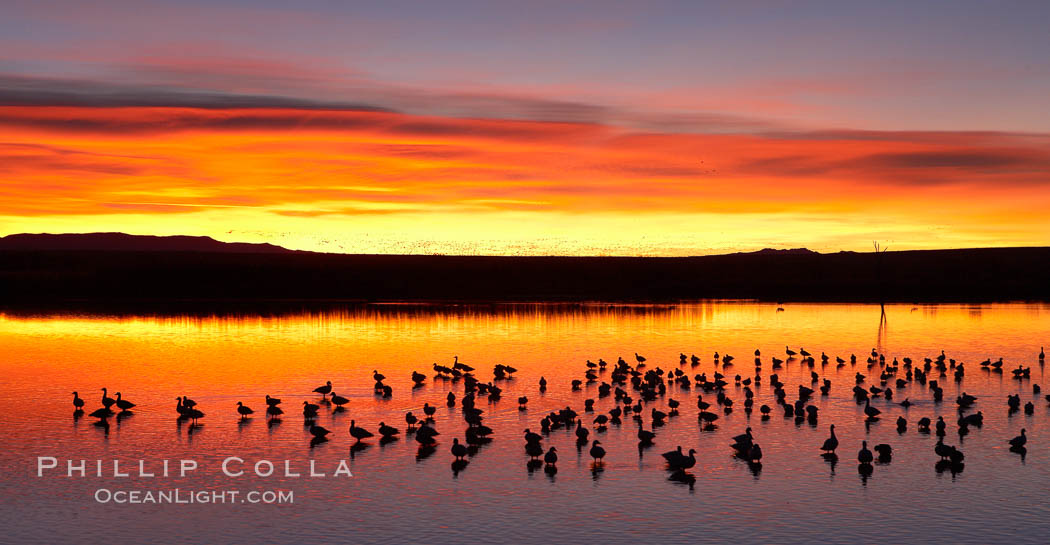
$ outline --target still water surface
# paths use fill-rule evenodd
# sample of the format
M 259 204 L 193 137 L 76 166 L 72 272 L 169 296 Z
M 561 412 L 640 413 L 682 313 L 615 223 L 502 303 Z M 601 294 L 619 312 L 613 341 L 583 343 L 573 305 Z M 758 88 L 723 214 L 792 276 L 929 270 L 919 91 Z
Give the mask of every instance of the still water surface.
M 387 305 L 275 315 L 173 316 L 0 313 L 0 524 L 3 542 L 174 542 L 178 543 L 333 542 L 371 543 L 628 542 L 867 542 L 1046 543 L 1050 537 L 1050 409 L 1032 385 L 1048 385 L 1037 353 L 1050 342 L 1050 306 L 1034 304 L 899 306 L 850 305 L 791 304 L 778 313 L 775 305 L 744 302 L 705 302 L 670 306 L 576 305 L 439 306 Z M 726 375 L 754 376 L 753 351 L 761 348 L 764 362 L 755 405 L 772 404 L 770 356 L 784 357 L 784 345 L 830 355 L 833 364 L 813 369 L 833 382 L 831 395 L 812 399 L 821 410 L 818 425 L 798 424 L 776 408 L 768 421 L 744 413 L 740 385 L 727 388 L 738 407 L 711 431 L 698 430 L 695 390 L 672 388 L 652 405 L 665 410 L 668 396 L 682 401 L 682 414 L 657 430 L 656 446 L 640 452 L 632 419 L 598 434 L 608 452 L 603 471 L 594 472 L 586 448 L 578 452 L 572 433 L 558 429 L 543 440 L 561 453 L 557 474 L 529 470 L 521 436 L 549 411 L 569 406 L 582 413 L 585 398 L 598 398 L 596 383 L 572 393 L 569 382 L 584 375 L 586 360 L 648 357 L 649 368 L 678 369 L 679 353 L 700 355 L 701 365 L 683 368 L 690 375 L 715 372 L 714 352 L 737 357 Z M 465 429 L 459 408 L 448 409 L 443 401 L 450 390 L 462 395 L 463 383 L 428 378 L 425 388 L 410 389 L 413 369 L 433 377 L 432 363 L 450 365 L 455 354 L 487 381 L 496 362 L 519 368 L 516 378 L 502 382 L 502 401 L 477 400 L 496 436 L 455 473 L 448 447 Z M 863 410 L 850 397 L 856 371 L 878 378 L 863 361 L 873 347 L 891 359 L 935 357 L 942 351 L 967 366 L 962 384 L 942 377 L 946 401 L 935 405 L 927 388 L 914 383 L 896 392 L 895 401 L 875 400 L 884 418 L 865 428 Z M 96 489 L 292 490 L 292 505 L 112 505 L 93 501 Z M 36 477 L 37 455 L 104 463 L 195 459 L 202 466 L 186 478 L 65 477 L 62 471 Z M 438 451 L 421 460 L 411 436 L 383 446 L 373 439 L 351 453 L 350 419 L 374 432 L 380 420 L 403 429 L 406 410 L 420 414 L 424 401 L 437 406 Z M 305 475 L 310 460 L 330 475 L 344 458 L 354 477 L 223 476 L 219 465 L 226 456 L 290 463 Z M 328 380 L 351 402 L 342 414 L 323 407 L 318 424 L 335 431 L 332 441 L 311 448 L 300 412 L 301 402 L 320 398 L 310 391 Z M 89 412 L 98 407 L 102 386 L 138 404 L 133 415 L 112 423 L 108 434 L 88 417 L 73 419 L 70 393 L 79 390 Z M 916 432 L 915 420 L 939 415 L 951 423 L 946 440 L 966 452 L 964 471 L 936 471 L 935 436 Z M 698 450 L 694 487 L 669 481 L 660 454 L 678 445 Z M 766 456 L 758 473 L 731 456 L 728 439 L 750 425 Z M 956 396 L 963 390 L 978 397 L 986 425 L 961 439 L 956 432 Z M 894 459 L 865 478 L 857 472 L 856 453 L 863 440 L 893 445 Z M 190 395 L 206 414 L 197 429 L 176 421 L 175 397 Z M 798 384 L 810 385 L 809 368 L 793 360 L 777 371 L 793 401 Z M 837 424 L 840 461 L 833 467 L 818 455 L 831 423 Z M 284 399 L 284 420 L 270 425 L 262 415 L 266 394 Z M 1007 414 L 1006 395 L 1016 393 L 1036 405 L 1035 415 Z M 394 396 L 383 400 L 372 394 L 372 370 L 386 374 Z M 1024 460 L 1006 447 L 1021 428 L 1029 429 L 1029 450 Z M 979 361 L 1004 357 L 1006 374 L 981 370 Z M 257 410 L 254 419 L 238 422 L 237 400 Z M 834 357 L 857 354 L 858 366 L 835 369 Z M 1008 370 L 1019 365 L 1031 367 L 1031 380 L 1014 380 Z M 597 415 L 615 406 L 612 396 L 596 401 Z M 909 420 L 908 432 L 898 434 L 893 423 L 900 414 Z M 518 411 L 517 396 L 529 396 L 528 410 Z M 550 388 L 542 396 L 536 386 L 546 376 Z M 915 403 L 908 410 L 896 404 L 907 396 Z

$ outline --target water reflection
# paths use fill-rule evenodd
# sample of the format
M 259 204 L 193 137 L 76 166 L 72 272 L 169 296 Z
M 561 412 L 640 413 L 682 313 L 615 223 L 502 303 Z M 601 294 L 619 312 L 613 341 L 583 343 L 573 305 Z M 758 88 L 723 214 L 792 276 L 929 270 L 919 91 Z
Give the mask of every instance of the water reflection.
M 1050 327 L 1046 305 L 914 306 L 814 305 L 714 301 L 679 305 L 384 305 L 286 311 L 141 315 L 0 314 L 1 397 L 18 407 L 31 406 L 37 416 L 27 420 L 16 411 L 0 412 L 0 428 L 6 448 L 0 455 L 0 497 L 22 497 L 11 524 L 49 528 L 53 538 L 80 541 L 120 525 L 135 542 L 170 524 L 171 511 L 83 509 L 99 482 L 31 479 L 26 462 L 45 452 L 88 459 L 199 458 L 206 469 L 178 485 L 190 487 L 289 487 L 304 499 L 283 507 L 282 530 L 309 539 L 351 530 L 364 541 L 415 541 L 414 537 L 380 522 L 397 518 L 399 527 L 440 528 L 427 539 L 460 540 L 479 535 L 518 535 L 542 519 L 559 528 L 559 540 L 583 540 L 601 530 L 614 542 L 679 539 L 678 522 L 696 512 L 697 501 L 718 506 L 718 525 L 705 525 L 705 537 L 722 542 L 752 539 L 754 530 L 774 525 L 780 542 L 806 542 L 815 526 L 864 543 L 878 527 L 880 539 L 979 542 L 1022 526 L 1045 532 L 1050 513 L 1038 499 L 1047 485 L 1048 449 L 1008 447 L 1005 438 L 1050 425 L 1050 416 L 1035 387 L 1046 380 L 1038 352 Z M 279 460 L 353 461 L 352 480 L 251 481 L 230 483 L 214 469 L 228 455 Z M 256 523 L 272 512 L 245 506 L 244 517 L 222 509 L 192 511 L 200 541 L 251 542 L 267 539 Z M 647 401 L 628 385 L 626 401 L 602 386 L 620 356 L 633 363 L 637 353 L 664 372 L 663 395 Z M 62 393 L 114 387 L 136 401 L 134 413 L 70 417 L 69 396 L 39 396 L 40 383 Z M 837 478 L 839 457 L 819 451 L 832 423 L 846 446 L 868 440 L 877 454 L 870 468 L 858 468 L 858 478 Z M 469 361 L 481 383 L 499 385 L 504 401 L 467 397 L 455 366 Z M 940 500 L 946 495 L 986 498 L 987 518 L 980 526 Z M 528 459 L 520 437 L 525 428 L 541 431 L 541 457 L 553 446 L 561 455 L 555 465 Z M 669 470 L 657 454 L 679 446 L 697 451 L 695 467 Z M 762 457 L 731 457 L 730 442 L 750 426 Z M 208 415 L 195 420 L 173 412 L 170 399 L 190 392 Z M 285 414 L 240 415 L 236 401 L 262 409 L 266 395 L 284 399 Z M 928 377 L 897 383 L 907 356 L 920 368 L 925 357 L 935 360 Z M 727 380 L 722 404 L 697 385 L 697 374 L 713 380 L 717 372 Z M 957 400 L 968 393 L 979 398 L 966 415 L 982 410 L 984 421 L 961 424 Z M 579 505 L 616 505 L 615 516 L 579 518 Z M 579 412 L 572 426 L 542 420 L 569 407 Z M 964 461 L 934 451 L 938 439 L 966 452 Z M 351 421 L 378 434 L 358 443 L 348 434 Z M 897 524 L 895 512 L 923 512 L 923 524 Z M 786 354 L 785 345 L 814 353 L 813 366 Z M 404 442 L 378 430 L 404 420 Z M 790 394 L 783 406 L 774 398 L 773 373 Z M 814 391 L 797 412 L 792 403 L 800 385 Z M 860 373 L 870 402 L 858 402 L 852 390 Z M 497 381 L 496 363 L 518 369 L 511 380 Z M 455 462 L 450 452 L 454 439 L 467 446 L 467 457 Z M 475 423 L 465 403 L 476 403 L 485 421 Z M 957 365 L 935 363 L 942 349 Z M 1016 411 L 1008 411 L 1007 396 L 1020 396 Z M 594 438 L 605 452 L 600 459 L 591 454 Z M 1024 510 L 1006 509 L 1019 498 L 1026 498 Z M 900 365 L 901 372 L 882 378 L 885 368 Z M 93 394 L 86 407 L 92 412 L 99 401 Z M 865 513 L 860 523 L 848 513 Z M 877 447 L 893 444 L 885 456 Z

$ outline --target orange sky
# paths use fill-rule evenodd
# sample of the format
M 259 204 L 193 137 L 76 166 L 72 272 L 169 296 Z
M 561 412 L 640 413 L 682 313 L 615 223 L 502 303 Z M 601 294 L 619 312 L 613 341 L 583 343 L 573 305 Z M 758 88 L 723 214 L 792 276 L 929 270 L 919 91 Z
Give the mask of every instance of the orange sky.
M 209 235 L 221 240 L 266 241 L 298 249 L 340 252 L 401 253 L 618 254 L 680 255 L 804 245 L 818 250 L 865 249 L 877 238 L 894 249 L 1045 244 L 1050 237 L 1048 210 L 1049 136 L 1001 133 L 843 131 L 724 134 L 640 132 L 602 124 L 469 119 L 347 110 L 42 107 L 0 107 L 0 162 L 3 174 L 0 229 L 3 233 L 117 231 L 144 234 Z

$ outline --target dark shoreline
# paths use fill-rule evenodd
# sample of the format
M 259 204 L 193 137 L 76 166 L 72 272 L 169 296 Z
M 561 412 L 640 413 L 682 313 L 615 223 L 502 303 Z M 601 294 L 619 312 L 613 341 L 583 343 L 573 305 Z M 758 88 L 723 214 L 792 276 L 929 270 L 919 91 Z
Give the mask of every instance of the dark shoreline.
M 273 319 L 304 316 L 320 319 L 338 316 L 413 317 L 452 316 L 482 316 L 493 317 L 513 315 L 556 315 L 610 314 L 621 316 L 648 316 L 671 312 L 688 305 L 723 304 L 727 305 L 757 303 L 753 300 L 699 300 L 692 301 L 643 303 L 639 302 L 529 302 L 453 303 L 439 302 L 419 304 L 413 303 L 343 303 L 308 301 L 300 304 L 264 302 L 233 304 L 202 302 L 146 304 L 139 303 L 119 305 L 73 302 L 45 307 L 37 306 L 0 305 L 0 315 L 18 319 L 56 318 L 119 319 L 187 319 L 191 320 L 256 318 Z M 886 307 L 930 307 L 958 305 L 967 308 L 979 308 L 986 305 L 1005 304 L 1040 305 L 1050 311 L 1050 302 L 1014 301 L 1010 302 L 968 302 L 886 303 Z M 870 305 L 877 317 L 879 303 L 841 302 L 799 302 L 783 302 L 786 311 L 791 312 L 795 305 Z M 766 302 L 771 310 L 778 305 L 773 302 Z
M 1050 247 L 886 252 L 879 266 L 875 253 L 820 253 L 791 251 L 678 258 L 608 257 L 505 257 L 350 255 L 302 253 L 234 253 L 166 251 L 0 251 L 0 308 L 161 310 L 167 308 L 319 308 L 381 302 L 402 302 L 426 304 L 463 304 L 552 302 L 663 303 L 717 299 L 743 299 L 774 302 L 935 303 L 972 303 L 1018 301 L 1050 301 Z

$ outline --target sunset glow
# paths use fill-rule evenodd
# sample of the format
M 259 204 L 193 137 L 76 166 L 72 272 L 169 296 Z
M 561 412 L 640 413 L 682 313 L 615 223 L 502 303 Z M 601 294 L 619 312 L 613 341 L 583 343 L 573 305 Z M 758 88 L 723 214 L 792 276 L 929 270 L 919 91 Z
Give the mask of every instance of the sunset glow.
M 382 0 L 3 0 L 0 12 L 0 348 L 0 543 L 486 543 L 635 545 L 639 543 L 1046 543 L 1050 527 L 1049 371 L 1050 317 L 1050 1 L 1046 0 L 803 0 Z
M 687 255 L 802 246 L 822 251 L 865 250 L 877 239 L 897 249 L 1043 245 L 1050 237 L 1050 124 L 1044 108 L 1027 117 L 1017 116 L 1036 89 L 1050 90 L 1045 65 L 1002 86 L 1001 116 L 976 96 L 982 75 L 938 74 L 936 41 L 904 27 L 898 32 L 922 41 L 906 75 L 888 67 L 883 75 L 901 88 L 886 89 L 887 79 L 846 73 L 841 59 L 812 64 L 821 74 L 789 78 L 747 62 L 747 50 L 737 50 L 743 64 L 711 74 L 715 62 L 704 53 L 678 77 L 634 79 L 628 72 L 663 73 L 690 53 L 671 51 L 659 59 L 625 58 L 623 85 L 609 86 L 607 73 L 567 74 L 559 63 L 539 67 L 524 57 L 547 46 L 510 50 L 512 38 L 488 35 L 494 51 L 519 64 L 513 75 L 487 61 L 474 64 L 450 42 L 440 39 L 401 66 L 418 67 L 412 78 L 391 72 L 377 53 L 411 47 L 391 35 L 365 47 L 351 31 L 331 34 L 328 51 L 345 53 L 349 62 L 299 51 L 277 37 L 266 40 L 246 22 L 212 44 L 197 42 L 198 20 L 170 5 L 154 14 L 170 23 L 145 50 L 123 51 L 139 30 L 107 38 L 107 29 L 118 23 L 48 11 L 36 3 L 15 8 L 12 27 L 27 22 L 40 29 L 77 29 L 80 39 L 61 38 L 57 49 L 22 31 L 6 33 L 0 75 L 0 233 L 121 231 L 136 234 L 208 235 L 223 241 L 269 242 L 296 249 L 358 253 Z M 281 23 L 301 36 L 332 29 L 332 19 L 362 29 L 370 17 L 319 7 Z M 580 14 L 565 14 L 564 38 L 567 54 L 581 66 L 601 59 Z M 214 8 L 204 27 L 239 16 L 255 23 L 280 20 L 280 7 Z M 990 67 L 999 55 L 1026 67 L 994 32 L 976 65 Z M 927 114 L 895 106 L 909 92 Z M 972 84 L 944 96 L 942 86 L 961 77 Z M 415 28 L 420 20 L 389 14 L 401 29 Z M 657 48 L 657 37 L 642 32 L 643 49 Z M 608 14 L 610 26 L 642 24 Z M 723 34 L 710 39 L 726 46 L 743 45 Z M 864 19 L 841 13 L 845 28 Z M 811 23 L 799 22 L 786 28 L 800 33 Z M 971 102 L 959 103 L 959 93 L 975 93 Z M 791 43 L 791 47 L 821 49 L 819 44 Z M 924 91 L 915 88 L 916 80 L 932 81 Z M 181 39 L 195 44 L 173 53 Z

